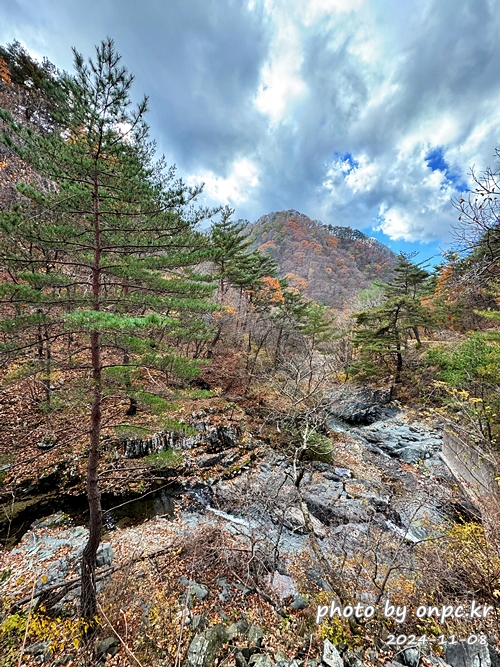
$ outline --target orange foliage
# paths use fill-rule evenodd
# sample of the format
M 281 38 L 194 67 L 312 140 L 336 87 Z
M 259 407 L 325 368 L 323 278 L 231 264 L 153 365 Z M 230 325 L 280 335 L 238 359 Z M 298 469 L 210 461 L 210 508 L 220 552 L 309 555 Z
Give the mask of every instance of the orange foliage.
M 453 262 L 445 266 L 441 271 L 437 279 L 437 287 L 436 292 L 438 296 L 446 293 L 448 289 L 449 285 L 454 273 L 454 267 Z
M 339 241 L 338 237 L 336 237 L 328 236 L 327 241 L 327 245 L 332 248 L 335 249 L 338 247 Z
M 266 250 L 266 248 L 276 248 L 276 244 L 273 240 L 269 240 L 271 241 L 268 241 L 263 244 L 258 248 L 261 252 Z
M 288 281 L 291 289 L 299 292 L 304 291 L 308 285 L 308 281 L 302 278 L 294 273 L 287 273 L 285 277 Z
M 284 302 L 284 297 L 279 280 L 276 278 L 269 276 L 265 276 L 260 280 L 261 288 L 258 295 L 259 300 L 264 301 L 268 304 L 273 305 L 277 305 Z
M 4 81 L 5 83 L 10 84 L 11 84 L 11 80 L 9 68 L 5 60 L 0 57 L 0 79 Z

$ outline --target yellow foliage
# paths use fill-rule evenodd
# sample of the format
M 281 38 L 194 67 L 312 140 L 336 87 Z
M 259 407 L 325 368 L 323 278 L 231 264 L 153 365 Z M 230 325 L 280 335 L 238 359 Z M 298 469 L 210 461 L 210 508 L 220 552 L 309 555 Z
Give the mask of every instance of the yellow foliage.
M 61 651 L 71 646 L 78 648 L 80 644 L 82 637 L 91 627 L 100 624 L 100 620 L 96 617 L 92 626 L 82 620 L 54 618 L 46 615 L 44 606 L 38 611 L 30 614 L 26 613 L 16 613 L 6 617 L 0 627 L 0 646 L 11 643 L 13 638 L 21 641 L 26 632 L 27 638 L 48 643 L 52 652 Z

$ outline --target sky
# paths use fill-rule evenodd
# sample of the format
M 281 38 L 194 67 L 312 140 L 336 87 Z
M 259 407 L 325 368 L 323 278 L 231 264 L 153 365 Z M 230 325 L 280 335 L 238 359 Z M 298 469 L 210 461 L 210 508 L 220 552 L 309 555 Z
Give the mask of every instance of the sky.
M 86 57 L 94 55 L 94 45 L 111 36 L 128 69 L 135 75 L 134 97 L 150 96 L 148 122 L 159 149 L 187 183 L 206 183 L 201 203 L 211 205 L 228 204 L 235 209 L 235 217 L 254 221 L 269 212 L 294 209 L 326 224 L 350 225 L 398 250 L 418 252 L 418 259 L 435 258 L 450 246 L 458 214 L 451 201 L 471 186 L 471 168 L 478 173 L 495 164 L 494 149 L 500 146 L 500 6 L 496 0 L 248 0 L 0 0 L 0 44 L 18 39 L 38 60 L 45 56 L 60 68 L 72 71 L 72 46 Z

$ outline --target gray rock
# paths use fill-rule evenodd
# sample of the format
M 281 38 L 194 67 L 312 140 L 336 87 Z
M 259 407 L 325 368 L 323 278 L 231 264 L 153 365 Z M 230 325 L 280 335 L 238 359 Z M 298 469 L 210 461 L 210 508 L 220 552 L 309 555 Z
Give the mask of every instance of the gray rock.
M 410 425 L 403 419 L 399 417 L 394 417 L 384 422 L 361 428 L 354 429 L 351 433 L 362 438 L 367 444 L 367 448 L 374 452 L 383 451 L 391 456 L 412 464 L 425 460 L 438 454 L 441 449 L 442 441 L 441 434 L 429 429 L 425 424 Z
M 110 566 L 113 561 L 114 555 L 112 547 L 110 543 L 102 543 L 99 547 L 97 552 L 96 559 L 96 566 L 99 567 L 106 566 Z
M 255 625 L 251 625 L 248 630 L 247 635 L 249 645 L 252 646 L 261 647 L 264 635 L 262 631 L 259 627 Z
M 352 476 L 351 470 L 344 468 L 334 468 L 334 473 L 340 477 L 345 478 L 351 478 Z
M 322 662 L 329 667 L 344 667 L 343 661 L 335 646 L 327 639 L 324 640 L 322 658 Z
M 31 528 L 49 528 L 61 526 L 66 524 L 70 522 L 70 518 L 67 514 L 62 511 L 59 511 L 41 520 L 37 520 L 32 524 Z
M 208 596 L 209 592 L 209 591 L 208 587 L 202 584 L 194 584 L 191 589 L 192 593 L 198 600 L 202 601 Z
M 195 632 L 203 632 L 206 628 L 208 624 L 208 621 L 205 615 L 194 615 L 191 624 L 190 629 Z
M 200 634 L 196 635 L 189 646 L 186 664 L 186 667 L 213 667 L 217 654 L 224 643 L 228 642 L 228 636 L 222 625 L 218 624 Z
M 99 660 L 103 658 L 107 655 L 114 656 L 118 651 L 119 644 L 119 640 L 115 637 L 111 637 L 98 642 L 95 649 L 96 659 Z
M 330 481 L 321 477 L 317 477 L 312 481 L 304 481 L 302 484 L 302 495 L 311 513 L 321 521 L 328 521 L 334 517 L 332 510 L 343 492 L 343 483 Z
M 43 656 L 44 661 L 45 660 L 50 658 L 52 654 L 50 648 L 49 642 L 38 642 L 30 646 L 25 649 L 25 653 L 36 656 Z
M 349 387 L 348 390 L 337 391 L 336 394 L 331 396 L 331 403 L 328 407 L 328 411 L 334 418 L 339 419 L 350 424 L 360 425 L 361 424 L 370 424 L 379 420 L 385 416 L 387 412 L 387 408 L 383 408 L 391 401 L 391 390 L 374 390 L 364 387 L 357 388 Z
M 214 466 L 221 462 L 227 455 L 223 452 L 215 455 L 209 455 L 203 458 L 197 460 L 197 465 L 201 468 L 206 468 Z
M 183 574 L 178 580 L 181 585 L 185 587 L 187 587 L 196 583 L 194 581 L 187 579 Z
M 448 525 L 446 515 L 438 501 L 432 498 L 426 493 L 420 493 L 416 492 L 409 497 L 404 497 L 398 500 L 394 504 L 394 509 L 397 510 L 405 531 L 409 533 L 411 541 L 421 540 L 430 537 L 438 537 L 442 535 L 446 532 Z
M 430 662 L 433 667 L 451 667 L 440 657 L 432 655 L 429 655 L 425 657 L 427 661 Z
M 228 628 L 227 633 L 229 639 L 232 639 L 235 635 L 240 634 L 246 634 L 250 628 L 249 624 L 246 620 L 242 619 L 233 624 Z
M 364 664 L 359 655 L 358 655 L 353 651 L 347 650 L 344 654 L 343 659 L 346 667 L 364 667 Z
M 282 600 L 290 595 L 294 596 L 298 594 L 294 579 L 286 574 L 281 574 L 279 571 L 275 571 L 272 575 L 269 575 L 269 582 L 274 591 L 277 593 Z
M 274 667 L 274 664 L 269 655 L 265 654 L 255 654 L 251 656 L 251 657 L 248 663 L 249 667 Z
M 241 433 L 238 426 L 220 426 L 208 428 L 210 419 L 206 417 L 205 421 L 193 421 L 192 425 L 198 433 L 194 436 L 186 437 L 178 432 L 170 432 L 162 431 L 155 434 L 150 438 L 146 439 L 132 438 L 120 441 L 126 458 L 139 458 L 171 449 L 190 449 L 196 446 L 207 445 L 207 452 L 214 453 L 237 446 Z M 198 415 L 192 419 L 197 419 Z
M 296 507 L 288 507 L 283 520 L 283 525 L 293 532 L 303 535 L 307 533 L 304 517 L 302 511 Z M 326 533 L 326 528 L 315 516 L 311 516 L 311 520 L 314 532 L 317 537 L 324 537 Z
M 465 643 L 458 643 L 454 644 L 445 644 L 445 654 L 446 662 L 453 667 L 491 667 L 491 662 L 490 653 L 487 645 L 476 644 L 468 645 Z
M 500 653 L 494 646 L 490 645 L 488 646 L 491 664 L 491 667 L 500 667 Z
M 243 651 L 237 651 L 234 656 L 236 667 L 247 667 L 248 663 L 242 652 Z
M 302 610 L 308 607 L 309 605 L 308 597 L 301 594 L 297 594 L 294 598 L 294 599 L 290 604 L 291 607 L 298 610 Z
M 398 655 L 401 663 L 407 667 L 418 667 L 420 660 L 420 650 L 417 648 L 408 647 L 401 651 Z

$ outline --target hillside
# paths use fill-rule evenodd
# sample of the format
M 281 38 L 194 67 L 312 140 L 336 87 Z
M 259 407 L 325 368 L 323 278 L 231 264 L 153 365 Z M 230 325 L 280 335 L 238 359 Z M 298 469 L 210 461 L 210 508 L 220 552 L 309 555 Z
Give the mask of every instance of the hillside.
M 255 246 L 278 261 L 280 275 L 289 279 L 291 285 L 296 287 L 308 297 L 335 308 L 341 308 L 362 289 L 367 287 L 376 279 L 385 279 L 389 278 L 397 256 L 387 247 L 359 231 L 346 227 L 326 225 L 294 210 L 270 213 L 262 217 L 248 228 Z

